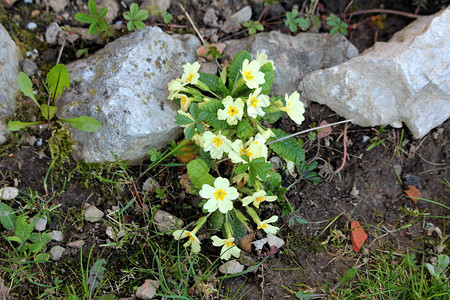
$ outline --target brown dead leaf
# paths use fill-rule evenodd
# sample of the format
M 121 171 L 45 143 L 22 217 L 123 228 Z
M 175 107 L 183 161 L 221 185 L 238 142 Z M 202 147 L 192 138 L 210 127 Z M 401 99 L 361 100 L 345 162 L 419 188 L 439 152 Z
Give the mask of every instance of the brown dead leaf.
M 239 244 L 241 248 L 245 251 L 249 253 L 251 252 L 252 243 L 254 239 L 255 234 L 253 233 L 251 233 L 243 237 L 239 240 Z
M 319 130 L 317 134 L 318 139 L 321 139 L 331 134 L 332 132 L 332 127 L 330 126 L 331 127 L 326 127 Z M 319 125 L 320 126 L 328 125 L 329 123 L 327 121 L 323 120 Z
M 358 221 L 352 221 L 351 224 L 351 238 L 353 249 L 355 252 L 359 252 L 362 246 L 367 239 L 368 235 L 367 235 Z
M 192 141 L 188 141 L 184 147 L 179 151 L 183 152 L 179 155 L 177 155 L 177 159 L 181 162 L 180 163 L 186 164 L 193 160 L 199 153 L 199 147 Z
M 413 201 L 416 206 L 418 202 L 418 198 L 422 197 L 421 196 L 421 193 L 419 189 L 417 189 L 417 187 L 413 185 L 408 185 L 408 189 L 404 191 L 407 196 Z
M 208 61 L 212 61 L 213 59 L 212 55 L 205 56 L 208 53 L 209 49 L 206 45 L 202 45 L 201 47 L 197 49 L 197 54 L 198 56 L 206 58 Z M 224 43 L 212 43 L 211 42 L 210 47 L 216 47 L 217 51 L 221 54 L 222 54 L 226 46 L 226 44 Z

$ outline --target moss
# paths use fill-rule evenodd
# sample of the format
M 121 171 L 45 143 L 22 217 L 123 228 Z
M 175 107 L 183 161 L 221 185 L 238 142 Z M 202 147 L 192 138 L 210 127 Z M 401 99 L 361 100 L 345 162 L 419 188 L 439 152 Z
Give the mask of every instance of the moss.
M 88 93 L 89 96 L 92 97 L 96 94 L 96 90 L 97 89 L 93 88 L 89 90 Z
M 55 164 L 55 168 L 58 169 L 64 162 L 68 161 L 74 145 L 77 143 L 71 139 L 70 133 L 66 125 L 62 123 L 56 122 L 52 129 L 52 134 L 48 142 L 50 152 Z

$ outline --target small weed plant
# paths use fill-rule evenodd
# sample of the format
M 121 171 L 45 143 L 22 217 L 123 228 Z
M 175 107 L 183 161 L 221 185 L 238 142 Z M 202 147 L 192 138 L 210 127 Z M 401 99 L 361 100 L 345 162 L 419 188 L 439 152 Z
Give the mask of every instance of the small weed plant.
M 127 26 L 128 30 L 130 31 L 134 31 L 135 27 L 137 29 L 144 29 L 146 25 L 142 22 L 149 18 L 148 17 L 148 11 L 144 10 L 139 10 L 138 4 L 134 3 L 133 2 L 130 6 L 130 10 L 123 15 L 126 20 L 128 21 Z
M 242 51 L 235 56 L 231 64 L 220 72 L 220 76 L 198 72 L 201 65 L 197 62 L 184 64 L 184 75 L 168 83 L 169 99 L 177 102 L 181 107 L 175 121 L 184 128 L 185 139 L 180 145 L 193 142 L 203 151 L 203 155 L 187 163 L 188 176 L 193 185 L 191 192 L 199 195 L 204 199 L 200 205 L 205 215 L 196 221 L 192 230 L 177 230 L 172 233 L 176 240 L 188 238 L 183 247 L 190 247 L 195 254 L 201 251 L 201 244 L 196 234 L 208 220 L 210 227 L 222 233 L 211 237 L 214 246 L 221 247 L 221 258 L 227 260 L 233 256 L 239 258 L 241 250 L 234 244 L 236 240 L 255 230 L 262 230 L 269 234 L 276 234 L 280 228 L 273 225 L 279 218 L 275 215 L 263 220 L 259 216 L 258 210 L 262 202 L 273 202 L 279 198 L 278 192 L 281 184 L 281 176 L 273 170 L 273 166 L 267 159 L 271 151 L 282 157 L 290 164 L 299 166 L 304 160 L 304 152 L 300 143 L 291 138 L 267 145 L 270 141 L 287 136 L 285 132 L 279 129 L 270 129 L 263 126 L 263 121 L 273 123 L 285 113 L 298 124 L 302 123 L 304 108 L 298 92 L 283 96 L 269 97 L 274 77 L 274 66 L 265 53 L 258 53 L 255 60 L 248 51 Z M 216 166 L 222 161 L 227 160 L 226 169 L 215 168 L 219 176 L 212 176 L 210 160 L 216 161 Z
M 107 8 L 103 7 L 99 12 L 97 6 L 94 0 L 89 0 L 88 5 L 89 10 L 90 14 L 86 13 L 79 13 L 75 14 L 75 19 L 83 23 L 90 24 L 88 33 L 91 35 L 98 34 L 109 36 L 112 36 L 112 26 L 107 24 L 105 17 L 107 12 Z

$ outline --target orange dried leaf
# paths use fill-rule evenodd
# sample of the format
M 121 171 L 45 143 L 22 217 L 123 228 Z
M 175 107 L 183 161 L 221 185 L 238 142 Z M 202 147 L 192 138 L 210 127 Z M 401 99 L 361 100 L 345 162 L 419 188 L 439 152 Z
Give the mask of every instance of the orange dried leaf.
M 407 196 L 417 205 L 418 201 L 418 197 L 419 199 L 421 197 L 421 193 L 419 189 L 417 189 L 417 187 L 413 185 L 408 185 L 408 190 L 406 190 L 404 191 Z
M 358 221 L 352 221 L 351 224 L 351 238 L 353 249 L 355 252 L 359 252 L 362 246 L 367 239 L 368 235 L 367 235 Z
M 199 153 L 199 147 L 192 141 L 188 141 L 185 146 L 180 150 L 181 154 L 177 155 L 177 159 L 178 159 L 180 163 L 186 164 L 193 160 Z
M 252 242 L 254 241 L 255 234 L 253 233 L 251 233 L 245 236 L 240 239 L 239 240 L 239 244 L 242 249 L 248 253 L 251 253 Z
M 326 127 L 319 130 L 317 134 L 318 139 L 324 138 L 325 137 L 331 134 L 332 130 L 331 125 L 330 127 Z M 328 125 L 328 122 L 324 120 L 318 125 L 321 126 Z
M 213 59 L 212 55 L 207 55 L 207 54 L 209 51 L 210 50 L 208 46 L 204 45 L 201 46 L 201 47 L 197 49 L 197 55 L 201 57 L 203 57 L 210 61 L 214 60 Z M 212 43 L 211 42 L 210 47 L 215 47 L 217 51 L 221 54 L 222 54 L 226 46 L 226 44 L 224 43 Z

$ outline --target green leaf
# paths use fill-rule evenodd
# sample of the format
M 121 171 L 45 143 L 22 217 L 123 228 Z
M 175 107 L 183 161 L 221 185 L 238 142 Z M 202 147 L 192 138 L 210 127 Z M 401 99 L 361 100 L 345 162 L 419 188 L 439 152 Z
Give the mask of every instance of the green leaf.
M 148 17 L 148 11 L 146 10 L 139 10 L 136 14 L 134 18 L 137 21 L 143 21 L 147 19 Z
M 199 74 L 199 80 L 205 84 L 211 91 L 215 93 L 219 93 L 222 97 L 224 97 L 230 93 L 222 81 L 218 76 L 201 72 Z
M 298 299 L 305 300 L 311 299 L 322 298 L 323 295 L 315 294 L 311 292 L 307 292 L 299 291 L 296 294 L 296 296 Z
M 339 31 L 339 27 L 337 26 L 335 27 L 333 27 L 330 32 L 331 35 L 334 35 L 338 33 Z
M 169 13 L 165 12 L 163 12 L 163 20 L 165 24 L 167 24 L 171 22 L 173 18 L 173 15 Z
M 94 17 L 98 16 L 97 11 L 97 5 L 94 0 L 89 0 L 88 4 L 89 10 Z
M 24 72 L 20 72 L 18 78 L 18 84 L 20 89 L 26 96 L 30 98 L 35 102 L 38 107 L 40 106 L 35 97 L 33 93 L 33 88 L 31 80 Z
M 236 136 L 240 139 L 246 139 L 254 135 L 255 130 L 254 128 L 246 118 L 243 118 L 237 125 L 236 132 Z
M 139 8 L 137 4 L 136 3 L 132 3 L 130 6 L 130 11 L 129 9 L 131 17 L 134 19 L 136 15 L 139 10 Z
M 30 235 L 29 239 L 31 242 L 36 243 L 47 243 L 51 241 L 51 237 L 49 234 L 45 233 L 40 233 L 34 232 Z
M 209 225 L 209 229 L 213 229 L 220 230 L 222 227 L 224 223 L 224 214 L 222 213 L 218 210 L 216 210 L 208 219 Z
M 103 7 L 100 11 L 98 15 L 98 19 L 100 19 L 106 16 L 107 11 L 107 7 Z
M 35 254 L 41 252 L 41 251 L 44 247 L 47 244 L 42 242 L 38 242 L 36 243 L 32 243 L 28 245 L 28 249 L 33 253 Z
M 186 128 L 185 133 L 185 139 L 190 140 L 194 136 L 196 131 L 195 132 L 196 127 L 195 124 L 194 124 L 190 125 L 190 126 Z
M 35 261 L 40 263 L 47 262 L 49 261 L 50 257 L 51 256 L 47 253 L 40 253 L 36 255 L 35 260 Z
M 199 107 L 200 113 L 206 122 L 207 123 L 216 129 L 221 130 L 226 129 L 230 127 L 226 121 L 227 120 L 219 120 L 217 116 L 217 112 L 219 109 L 223 109 L 224 107 L 221 101 L 216 100 L 212 100 L 205 103 L 204 103 Z
M 103 280 L 104 274 L 106 268 L 104 267 L 107 263 L 105 259 L 101 259 L 97 261 L 96 261 L 89 271 L 89 276 L 87 282 L 91 289 L 92 290 L 94 290 L 98 288 Z
M 314 15 L 315 16 L 311 16 L 311 21 L 313 25 L 313 27 L 318 28 L 320 28 L 320 19 L 319 17 Z
M 9 236 L 5 238 L 9 241 L 13 241 L 18 243 L 21 244 L 24 242 L 22 239 L 16 236 Z
M 308 18 L 298 18 L 294 20 L 296 21 L 295 22 L 298 26 L 299 27 L 303 30 L 307 30 L 309 28 L 310 24 L 310 22 Z
M 340 279 L 339 281 L 342 283 L 347 283 L 353 279 L 356 275 L 357 271 L 355 269 L 351 268 L 346 271 Z
M 89 26 L 88 33 L 89 34 L 91 35 L 96 34 L 99 28 L 99 25 L 97 21 L 94 22 Z
M 269 95 L 270 93 L 274 78 L 274 73 L 272 64 L 269 62 L 268 62 L 261 67 L 260 71 L 264 73 L 264 75 L 265 83 L 260 86 L 262 89 L 261 94 Z
M 33 122 L 29 122 L 13 121 L 9 121 L 8 124 L 8 129 L 11 131 L 17 131 L 26 127 L 39 124 L 43 123 L 39 121 Z
M 11 207 L 4 203 L 0 202 L 0 222 L 6 230 L 13 230 L 15 226 L 16 218 L 15 212 L 14 211 Z
M 66 122 L 76 129 L 86 132 L 94 132 L 101 129 L 103 127 L 101 123 L 93 118 L 85 116 L 69 119 L 59 119 Z
M 244 224 L 240 221 L 236 214 L 234 210 L 231 210 L 231 215 L 232 219 L 230 223 L 233 233 L 233 237 L 237 240 L 247 235 L 247 229 Z
M 22 240 L 23 242 L 27 240 L 30 236 L 34 226 L 33 223 L 28 223 L 26 220 L 26 216 L 24 215 L 19 215 L 16 220 L 14 228 L 15 228 L 15 236 L 16 236 Z
M 243 61 L 247 58 L 249 62 L 252 60 L 251 55 L 248 51 L 242 51 L 235 55 L 235 56 L 233 60 L 228 69 L 228 77 L 230 81 L 231 84 L 233 85 L 237 82 L 240 77 L 242 77 L 241 72 Z M 229 89 L 232 90 L 232 86 L 229 86 Z
M 145 29 L 146 26 L 145 25 L 142 21 L 136 21 L 134 22 L 136 27 L 136 28 L 140 30 Z
M 176 124 L 181 125 L 187 125 L 196 122 L 187 116 L 178 114 L 178 115 L 175 116 Z
M 276 172 L 270 171 L 267 174 L 267 179 L 265 182 L 266 186 L 267 185 L 273 189 L 280 187 L 282 182 L 282 179 L 280 174 Z
M 204 183 L 213 186 L 214 184 L 215 178 L 211 175 L 209 173 L 209 168 L 205 161 L 201 159 L 195 159 L 187 164 L 187 167 L 188 175 L 192 183 L 196 188 L 201 189 Z
M 95 22 L 96 20 L 93 16 L 86 13 L 79 13 L 75 14 L 75 19 L 83 23 L 90 23 L 88 24 Z
M 70 87 L 70 78 L 69 73 L 65 65 L 63 64 L 58 64 L 51 69 L 47 75 L 46 81 L 49 87 L 51 94 L 53 102 L 54 101 L 59 97 L 62 92 L 62 91 L 65 86 L 68 90 Z
M 49 106 L 46 104 L 42 104 L 40 107 L 41 115 L 47 120 L 52 120 L 57 110 L 57 107 L 55 106 Z
M 297 165 L 304 161 L 305 157 L 304 151 L 301 145 L 297 144 L 296 140 L 293 138 L 289 138 L 269 145 L 269 148 L 280 156 L 286 159 L 293 161 Z M 269 139 L 269 141 L 277 139 L 289 135 L 280 129 L 272 129 L 272 131 L 277 137 Z

